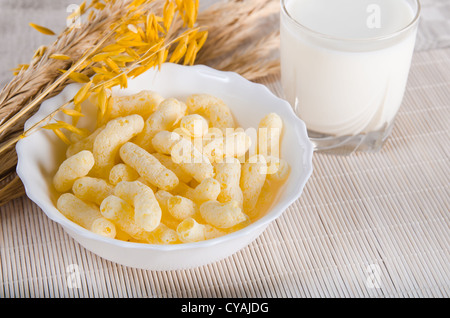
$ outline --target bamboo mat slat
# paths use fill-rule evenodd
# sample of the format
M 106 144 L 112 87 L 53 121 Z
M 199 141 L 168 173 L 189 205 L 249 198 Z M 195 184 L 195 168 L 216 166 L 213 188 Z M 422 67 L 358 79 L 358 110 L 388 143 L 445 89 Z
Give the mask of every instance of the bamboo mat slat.
M 0 208 L 0 298 L 17 297 L 400 297 L 435 297 L 446 298 L 450 296 L 450 91 L 450 48 L 427 47 L 427 34 L 434 34 L 428 27 L 418 38 L 418 49 L 414 55 L 406 94 L 391 137 L 381 152 L 374 154 L 357 154 L 347 157 L 315 154 L 313 158 L 314 171 L 300 198 L 255 241 L 239 252 L 221 261 L 189 270 L 158 272 L 129 268 L 105 260 L 86 250 L 67 235 L 59 225 L 48 219 L 36 205 L 25 197 L 17 199 Z M 79 288 L 71 288 L 68 283 L 69 267 L 75 265 L 81 271 Z M 262 81 L 276 94 L 282 94 L 278 77 Z M 449 9 L 445 1 L 437 0 L 438 8 Z M 431 7 L 432 0 L 427 0 L 423 5 Z M 379 280 L 371 280 L 374 274 L 379 274 Z M 444 44 L 445 36 L 441 35 L 439 43 Z

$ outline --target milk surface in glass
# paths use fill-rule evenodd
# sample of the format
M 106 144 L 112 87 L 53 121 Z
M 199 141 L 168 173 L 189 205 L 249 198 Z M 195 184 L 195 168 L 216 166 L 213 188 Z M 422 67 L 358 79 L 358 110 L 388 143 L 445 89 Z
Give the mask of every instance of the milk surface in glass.
M 401 104 L 406 84 L 415 41 L 417 25 L 411 25 L 414 21 L 418 8 L 414 9 L 409 0 L 282 0 L 281 33 L 281 63 L 282 83 L 286 99 L 291 103 L 297 114 L 306 124 L 309 131 L 330 136 L 351 136 L 386 130 L 391 124 Z

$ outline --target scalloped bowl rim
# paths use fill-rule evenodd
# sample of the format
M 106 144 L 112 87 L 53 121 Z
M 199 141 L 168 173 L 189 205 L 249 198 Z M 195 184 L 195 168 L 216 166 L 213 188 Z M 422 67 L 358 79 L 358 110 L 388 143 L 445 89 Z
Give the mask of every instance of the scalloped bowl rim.
M 190 243 L 185 243 L 173 245 L 162 245 L 132 242 L 128 242 L 101 236 L 90 231 L 69 220 L 59 212 L 55 206 L 51 207 L 38 196 L 32 189 L 33 185 L 28 183 L 23 166 L 26 161 L 23 154 L 27 151 L 23 146 L 25 140 L 19 140 L 16 146 L 17 156 L 18 154 L 17 173 L 24 185 L 25 191 L 28 197 L 41 208 L 46 215 L 52 220 L 58 223 L 64 227 L 73 230 L 77 234 L 85 238 L 100 241 L 109 244 L 113 244 L 124 248 L 167 251 L 194 249 L 219 245 L 223 242 L 246 236 L 269 224 L 283 214 L 288 207 L 300 197 L 304 187 L 311 175 L 313 169 L 312 164 L 313 146 L 308 137 L 306 126 L 302 120 L 297 117 L 289 103 L 273 94 L 265 85 L 249 81 L 240 75 L 234 72 L 229 72 L 219 71 L 204 65 L 182 66 L 177 64 L 165 63 L 163 65 L 172 65 L 178 67 L 188 68 L 195 72 L 206 72 L 244 83 L 249 86 L 260 91 L 277 102 L 279 107 L 284 107 L 288 109 L 290 114 L 295 122 L 295 133 L 304 143 L 304 158 L 302 174 L 303 178 L 297 181 L 296 191 L 299 195 L 289 197 L 281 202 L 270 208 L 265 215 L 247 226 L 241 229 L 223 236 L 203 241 Z M 38 118 L 46 113 L 45 106 L 60 95 L 57 95 L 43 102 L 40 109 L 25 123 L 25 128 L 36 122 Z M 70 84 L 64 89 L 71 89 L 79 84 Z

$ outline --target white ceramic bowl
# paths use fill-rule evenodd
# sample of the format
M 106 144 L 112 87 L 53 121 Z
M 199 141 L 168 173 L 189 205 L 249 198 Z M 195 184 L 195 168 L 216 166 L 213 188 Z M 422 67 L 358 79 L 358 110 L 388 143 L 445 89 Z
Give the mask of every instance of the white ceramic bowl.
M 154 270 L 167 270 L 191 268 L 220 260 L 231 255 L 247 245 L 259 236 L 270 223 L 277 218 L 300 196 L 304 186 L 312 172 L 312 161 L 313 147 L 308 138 L 304 123 L 297 118 L 289 104 L 271 93 L 265 86 L 251 82 L 235 73 L 218 71 L 205 66 L 183 66 L 168 63 L 163 65 L 161 71 L 151 70 L 135 79 L 129 81 L 129 88 L 117 92 L 121 94 L 133 94 L 145 89 L 155 90 L 165 97 L 174 97 L 183 99 L 194 93 L 208 93 L 221 98 L 229 105 L 240 126 L 246 128 L 253 127 L 257 128 L 261 118 L 272 111 L 280 115 L 284 122 L 284 132 L 281 148 L 281 155 L 292 167 L 290 175 L 286 182 L 283 192 L 278 201 L 265 216 L 243 229 L 221 237 L 206 241 L 176 245 L 155 245 L 126 242 L 103 237 L 93 233 L 68 220 L 56 209 L 56 201 L 59 195 L 52 185 L 52 178 L 59 165 L 65 158 L 65 145 L 50 131 L 40 130 L 19 141 L 16 148 L 18 156 L 17 172 L 23 183 L 28 197 L 38 205 L 48 217 L 62 226 L 69 235 L 87 249 L 104 258 L 130 267 Z M 26 122 L 26 129 L 74 96 L 79 88 L 78 84 L 70 84 L 58 95 L 45 101 L 38 112 Z M 62 113 L 60 119 L 66 119 Z

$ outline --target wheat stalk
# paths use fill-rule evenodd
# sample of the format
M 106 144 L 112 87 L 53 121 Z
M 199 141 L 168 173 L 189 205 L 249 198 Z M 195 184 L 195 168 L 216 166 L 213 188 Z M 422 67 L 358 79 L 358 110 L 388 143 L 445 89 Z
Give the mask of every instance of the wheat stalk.
M 75 61 L 80 59 L 85 52 L 95 45 L 113 22 L 125 11 L 129 1 L 117 2 L 112 3 L 99 14 L 93 17 L 93 23 L 85 24 L 80 28 L 66 29 L 53 44 L 46 48 L 39 48 L 28 67 L 17 74 L 0 92 L 0 124 L 2 125 L 13 117 L 44 91 L 49 87 L 53 85 L 55 81 L 61 74 L 58 70 L 65 69 L 70 65 L 70 61 L 65 61 L 49 59 L 50 55 L 58 53 L 69 56 Z M 16 120 L 8 129 L 4 129 L 0 137 L 0 145 L 6 149 L 0 156 L 0 205 L 24 194 L 24 190 L 19 178 L 15 175 L 15 166 L 17 162 L 17 155 L 14 148 L 15 142 L 10 142 L 17 139 L 22 133 L 25 122 L 36 112 L 40 104 L 39 102 L 28 109 L 26 113 Z M 68 81 L 60 84 L 47 94 L 44 98 L 50 98 L 60 93 Z
M 17 76 L 3 88 L 0 94 L 0 149 L 4 149 L 0 155 L 0 205 L 24 194 L 23 186 L 15 173 L 17 158 L 14 146 L 22 134 L 25 121 L 37 111 L 41 101 L 56 95 L 71 81 L 66 78 L 55 86 L 55 82 L 61 77 L 60 69 L 67 69 L 82 58 L 85 52 L 99 43 L 110 30 L 110 26 L 115 24 L 126 14 L 131 3 L 140 1 L 124 0 L 126 1 L 106 1 L 104 9 L 93 12 L 90 23 L 83 23 L 80 28 L 69 28 L 60 34 L 53 44 L 45 48 L 39 48 L 28 66 L 19 67 Z M 234 71 L 249 79 L 253 80 L 279 72 L 278 49 L 278 35 L 273 29 L 278 28 L 276 19 L 279 13 L 279 5 L 277 0 L 231 0 L 218 3 L 198 14 L 197 25 L 208 29 L 208 38 L 197 56 L 196 63 L 208 65 L 221 70 Z M 161 15 L 166 0 L 153 0 L 146 9 Z M 175 20 L 167 38 L 173 40 L 181 34 L 183 23 Z M 29 106 L 34 99 L 51 86 L 53 86 L 45 97 Z M 262 27 L 266 21 L 271 21 L 273 28 Z M 79 72 L 88 76 L 94 75 L 87 69 Z M 4 126 L 11 118 L 15 118 L 14 125 Z M 63 57 L 70 57 L 70 60 Z M 20 112 L 20 116 L 15 116 Z
M 274 49 L 279 47 L 279 31 L 274 31 L 265 36 L 260 39 L 253 45 L 248 46 L 236 51 L 235 53 L 217 62 L 216 68 L 226 71 L 231 71 L 243 74 L 248 78 L 256 79 L 279 73 L 280 67 L 279 60 Z M 263 62 L 264 67 L 260 67 Z
M 208 41 L 198 56 L 197 63 L 210 65 L 221 70 L 223 59 L 227 59 L 231 56 L 235 58 L 234 65 L 239 64 L 239 59 L 244 58 L 247 51 L 239 52 L 240 49 L 248 47 L 255 49 L 263 49 L 267 57 L 278 51 L 278 44 L 273 42 L 269 43 L 265 43 L 260 40 L 269 34 L 278 31 L 279 2 L 271 0 L 245 1 L 232 0 L 234 1 L 221 2 L 214 5 L 200 14 L 198 18 L 198 23 L 208 28 L 209 34 Z M 254 76 L 251 72 L 239 73 L 250 80 L 255 80 L 259 76 Z M 259 68 L 266 69 L 265 60 L 259 60 Z

